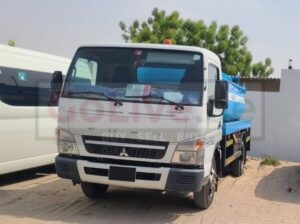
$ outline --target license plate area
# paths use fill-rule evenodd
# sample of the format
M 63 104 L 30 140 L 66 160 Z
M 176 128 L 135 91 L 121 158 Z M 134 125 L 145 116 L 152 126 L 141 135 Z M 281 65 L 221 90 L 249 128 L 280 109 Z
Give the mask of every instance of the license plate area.
M 109 174 L 109 180 L 123 181 L 134 182 L 135 182 L 136 176 L 136 168 L 121 167 L 111 166 L 110 165 Z

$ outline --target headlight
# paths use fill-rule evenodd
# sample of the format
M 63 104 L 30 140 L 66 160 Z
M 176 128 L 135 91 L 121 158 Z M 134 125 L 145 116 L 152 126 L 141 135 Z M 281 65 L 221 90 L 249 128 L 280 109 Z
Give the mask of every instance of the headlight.
M 202 164 L 204 160 L 204 147 L 205 143 L 203 138 L 197 138 L 178 143 L 177 148 L 176 146 L 175 152 L 172 159 L 172 163 L 192 164 Z
M 79 154 L 79 151 L 73 135 L 67 131 L 61 129 L 57 129 L 57 138 L 58 152 L 64 154 Z
M 185 152 L 175 151 L 174 155 L 173 156 L 172 163 L 180 163 L 191 164 L 195 164 L 196 162 L 196 152 Z
M 65 130 L 61 129 L 57 129 L 57 139 L 58 141 L 62 141 L 75 142 L 74 136 L 69 132 Z
M 178 144 L 176 148 L 176 151 L 191 151 L 189 152 L 193 151 L 195 151 L 193 152 L 198 151 L 202 149 L 204 145 L 204 139 L 202 138 L 195 138 L 197 139 L 192 139 L 184 141 L 183 141 L 179 143 Z

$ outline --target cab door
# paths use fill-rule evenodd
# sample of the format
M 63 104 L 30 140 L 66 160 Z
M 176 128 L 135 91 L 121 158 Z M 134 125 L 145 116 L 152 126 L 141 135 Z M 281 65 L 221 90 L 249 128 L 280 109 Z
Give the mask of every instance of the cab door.
M 216 63 L 210 62 L 209 61 L 207 69 L 208 73 L 207 92 L 207 108 L 213 112 L 213 116 L 211 116 L 208 110 L 207 122 L 207 138 L 208 142 L 212 144 L 217 142 L 221 140 L 222 136 L 222 120 L 223 116 L 221 116 L 223 110 L 215 108 L 213 101 L 215 98 L 215 91 L 216 81 L 220 79 L 220 65 L 219 67 Z

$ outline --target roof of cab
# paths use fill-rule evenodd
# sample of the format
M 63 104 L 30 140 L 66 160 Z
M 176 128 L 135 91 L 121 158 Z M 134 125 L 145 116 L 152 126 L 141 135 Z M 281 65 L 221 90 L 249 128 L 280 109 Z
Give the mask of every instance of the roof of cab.
M 169 50 L 187 51 L 194 52 L 198 52 L 206 55 L 213 60 L 219 63 L 220 63 L 220 59 L 219 58 L 216 54 L 211 51 L 207 49 L 193 46 L 174 45 L 162 44 L 157 44 L 139 43 L 102 43 L 98 44 L 86 45 L 79 47 L 81 48 L 104 47 L 123 48 L 131 48 L 150 49 Z

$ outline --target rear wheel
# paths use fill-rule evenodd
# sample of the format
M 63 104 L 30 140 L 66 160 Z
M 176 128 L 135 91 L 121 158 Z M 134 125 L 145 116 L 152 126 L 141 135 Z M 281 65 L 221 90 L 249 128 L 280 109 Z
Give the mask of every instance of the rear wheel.
M 82 181 L 81 186 L 82 190 L 85 195 L 86 196 L 92 199 L 96 199 L 101 197 L 104 193 L 105 194 L 108 188 L 108 185 L 99 184 L 83 182 Z
M 242 155 L 232 163 L 231 167 L 232 173 L 233 176 L 238 177 L 242 176 L 243 172 L 244 174 L 244 169 L 246 161 L 246 153 L 244 141 L 241 141 L 240 146 L 240 150 L 242 151 Z
M 207 209 L 212 203 L 216 189 L 217 189 L 218 179 L 216 171 L 216 162 L 213 158 L 211 172 L 209 178 L 209 182 L 205 185 L 202 188 L 199 192 L 194 192 L 194 202 L 197 208 L 202 209 Z

